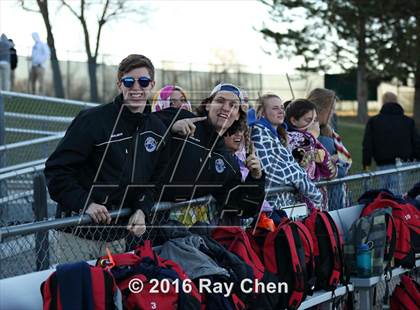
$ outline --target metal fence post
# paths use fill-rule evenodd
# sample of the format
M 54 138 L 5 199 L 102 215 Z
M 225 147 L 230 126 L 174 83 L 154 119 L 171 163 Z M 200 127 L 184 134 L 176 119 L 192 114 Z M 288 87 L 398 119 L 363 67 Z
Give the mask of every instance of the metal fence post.
M 3 96 L 0 92 L 0 146 L 3 145 L 5 145 L 5 124 L 4 103 Z M 4 167 L 5 163 L 5 151 L 0 151 L 0 169 Z
M 4 106 L 4 102 L 2 94 L 0 92 L 0 146 L 5 145 L 5 123 Z M 0 197 L 4 197 L 7 196 L 6 186 L 5 185 L 6 180 L 0 180 Z M 5 162 L 6 150 L 2 151 L 0 149 L 0 169 L 4 167 L 5 166 Z M 4 204 L 3 206 L 0 210 L 0 223 L 3 216 L 4 210 L 8 207 Z
M 43 174 L 37 174 L 34 178 L 34 213 L 36 221 L 40 221 L 45 220 L 48 216 L 47 204 L 46 183 L 45 178 Z M 40 231 L 35 234 L 36 263 L 36 268 L 39 272 L 39 270 L 44 270 L 49 268 L 49 244 L 48 231 Z

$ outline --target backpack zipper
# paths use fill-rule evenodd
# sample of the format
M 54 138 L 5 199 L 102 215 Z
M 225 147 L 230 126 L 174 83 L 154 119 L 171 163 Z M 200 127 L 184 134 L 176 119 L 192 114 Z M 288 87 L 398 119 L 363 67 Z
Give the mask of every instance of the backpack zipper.
M 135 182 L 134 181 L 134 176 L 136 168 L 137 149 L 138 143 L 138 129 L 139 127 L 137 125 L 135 132 L 136 137 L 135 138 L 135 142 L 133 160 L 133 168 L 131 176 L 131 183 Z

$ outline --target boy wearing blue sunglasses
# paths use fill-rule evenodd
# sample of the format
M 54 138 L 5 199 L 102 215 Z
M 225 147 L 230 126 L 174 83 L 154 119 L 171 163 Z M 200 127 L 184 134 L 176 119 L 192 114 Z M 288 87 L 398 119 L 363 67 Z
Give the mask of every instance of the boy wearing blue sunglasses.
M 145 231 L 145 224 L 158 192 L 155 185 L 163 165 L 167 162 L 169 157 L 164 139 L 166 128 L 162 122 L 156 115 L 151 113 L 147 100 L 155 84 L 154 77 L 155 71 L 152 63 L 146 56 L 133 54 L 127 57 L 120 63 L 117 76 L 117 86 L 120 92 L 113 102 L 80 112 L 68 129 L 65 136 L 46 162 L 45 173 L 51 198 L 58 203 L 58 217 L 77 215 L 87 213 L 95 223 L 102 226 L 67 229 L 72 239 L 77 238 L 77 246 L 88 248 L 92 258 L 104 255 L 105 241 L 122 240 L 127 237 L 127 229 L 135 235 L 140 237 Z M 111 221 L 110 211 L 129 207 L 133 212 L 128 221 L 121 220 Z M 72 257 L 72 259 L 87 259 L 85 250 L 84 257 Z M 69 234 L 62 233 L 60 237 L 68 239 Z M 117 247 L 116 251 L 124 250 Z M 110 224 L 114 225 L 110 231 Z

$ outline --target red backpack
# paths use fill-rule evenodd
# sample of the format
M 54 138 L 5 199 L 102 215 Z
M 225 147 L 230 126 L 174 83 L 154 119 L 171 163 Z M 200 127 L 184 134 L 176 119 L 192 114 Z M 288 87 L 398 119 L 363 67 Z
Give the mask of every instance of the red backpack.
M 397 285 L 390 299 L 390 306 L 391 310 L 398 310 L 405 309 L 409 310 L 420 309 L 420 285 L 407 275 L 402 275 L 401 280 L 399 285 Z
M 329 213 L 315 209 L 314 209 L 310 215 L 303 220 L 304 225 L 307 227 L 312 237 L 314 250 L 316 282 L 316 288 L 327 290 L 335 290 L 343 276 L 343 270 L 344 266 L 343 259 L 343 243 L 341 235 L 338 228 Z
M 247 265 L 251 266 L 253 270 L 254 278 L 259 280 L 263 279 L 265 268 L 261 261 L 253 249 L 246 233 L 242 228 L 238 227 L 216 227 L 212 232 L 212 238 L 229 250 L 230 252 L 234 253 L 240 257 Z
M 263 264 L 251 245 L 251 243 L 247 233 L 242 228 L 233 226 L 231 227 L 217 227 L 212 232 L 212 238 L 225 247 L 229 251 L 240 257 L 246 264 L 252 268 L 254 278 L 260 282 L 265 283 L 276 283 L 280 281 L 275 275 L 267 271 Z M 279 299 L 279 294 L 275 293 L 264 293 L 256 291 L 254 285 L 254 291 L 255 295 L 250 308 L 263 309 L 275 309 Z
M 59 265 L 56 271 L 50 275 L 48 279 L 41 284 L 41 292 L 43 300 L 43 310 L 78 309 L 87 309 L 112 310 L 117 308 L 114 302 L 114 297 L 118 289 L 111 273 L 101 268 L 88 265 L 86 262 L 79 262 L 79 263 Z
M 114 254 L 111 259 L 113 263 L 110 269 L 123 296 L 123 304 L 125 309 L 196 309 L 200 309 L 201 305 L 201 297 L 195 284 L 188 277 L 179 265 L 172 261 L 163 259 L 157 255 L 152 249 L 150 241 L 147 240 L 132 253 Z M 135 293 L 130 290 L 132 281 L 136 281 L 141 280 L 143 288 L 140 292 Z M 110 259 L 108 257 L 104 257 L 98 260 L 98 265 L 103 265 L 101 261 Z M 134 288 L 139 287 L 138 283 Z
M 401 266 L 405 268 L 412 268 L 415 264 L 415 244 L 419 237 L 420 233 L 420 213 L 415 207 L 410 204 L 401 204 L 393 200 L 383 198 L 382 192 L 374 201 L 366 206 L 361 213 L 361 217 L 371 214 L 374 210 L 384 208 L 391 208 L 396 231 L 396 243 L 394 255 L 396 266 Z
M 269 271 L 277 275 L 280 279 L 288 284 L 288 293 L 283 293 L 280 297 L 279 308 L 297 309 L 308 294 L 312 294 L 315 282 L 314 273 L 314 268 L 313 245 L 310 234 L 306 227 L 301 222 L 293 222 L 285 217 L 274 231 L 267 234 L 264 244 L 263 252 L 264 258 L 264 264 Z

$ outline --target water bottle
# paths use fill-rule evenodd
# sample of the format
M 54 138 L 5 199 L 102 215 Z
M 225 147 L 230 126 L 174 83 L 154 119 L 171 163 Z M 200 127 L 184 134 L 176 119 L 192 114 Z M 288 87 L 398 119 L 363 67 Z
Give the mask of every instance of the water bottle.
M 357 249 L 356 262 L 357 268 L 357 272 L 359 277 L 370 277 L 371 273 L 372 262 L 371 255 L 371 249 L 368 244 L 360 244 L 358 248 Z

